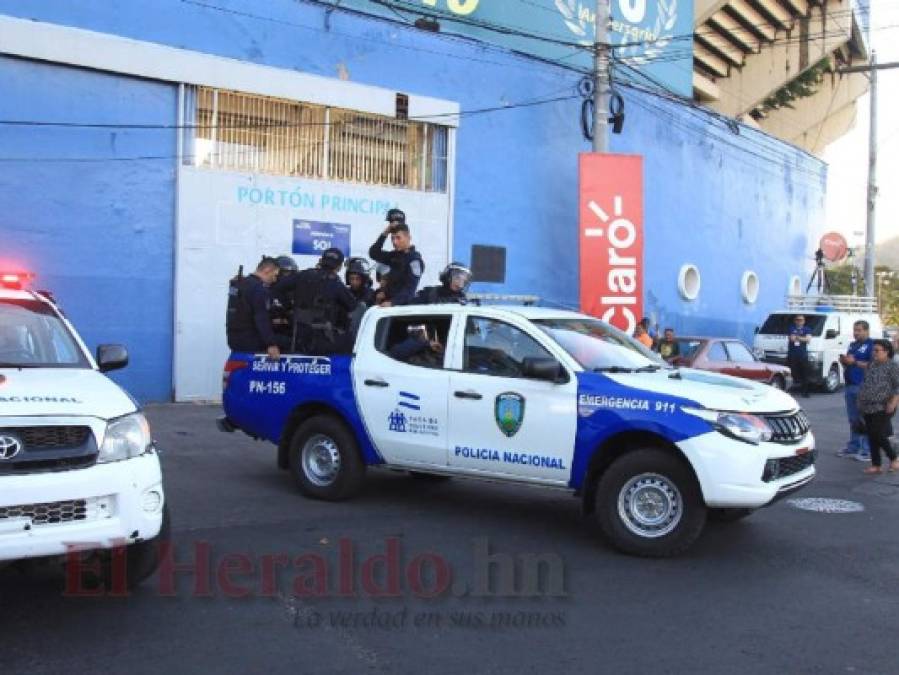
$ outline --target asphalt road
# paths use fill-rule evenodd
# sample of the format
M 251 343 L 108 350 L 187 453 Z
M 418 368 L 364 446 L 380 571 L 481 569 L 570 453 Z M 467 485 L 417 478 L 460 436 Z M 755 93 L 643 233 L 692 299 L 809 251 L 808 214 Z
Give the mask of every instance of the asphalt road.
M 806 402 L 820 448 L 819 479 L 796 496 L 844 499 L 862 504 L 864 511 L 834 514 L 802 511 L 783 501 L 733 525 L 710 525 L 697 545 L 677 560 L 647 560 L 625 557 L 610 549 L 581 517 L 577 501 L 563 493 L 458 480 L 432 484 L 399 474 L 370 472 L 363 494 L 351 502 L 335 504 L 307 501 L 296 493 L 288 475 L 274 468 L 275 447 L 214 430 L 215 408 L 189 405 L 150 407 L 149 416 L 161 447 L 174 526 L 175 560 L 186 564 L 208 549 L 210 574 L 175 573 L 173 589 L 159 574 L 128 598 L 63 597 L 61 576 L 54 569 L 25 573 L 10 568 L 0 571 L 0 668 L 7 673 L 118 671 L 137 673 L 205 671 L 319 673 L 410 672 L 899 673 L 894 624 L 899 620 L 899 477 L 864 478 L 861 464 L 833 456 L 846 436 L 841 395 L 819 395 Z M 398 580 L 384 578 L 385 561 L 371 558 L 390 549 L 398 554 Z M 527 554 L 540 555 L 543 572 L 535 583 Z M 352 548 L 354 561 L 341 573 L 340 548 Z M 252 564 L 251 574 L 229 573 L 226 565 Z M 208 581 L 208 597 L 197 597 L 196 579 Z M 327 586 L 319 597 L 299 597 L 295 591 L 321 591 L 325 574 Z M 421 597 L 441 587 L 448 589 L 438 598 Z M 379 591 L 397 591 L 396 597 L 371 597 Z M 279 567 L 279 556 L 289 556 L 293 566 Z

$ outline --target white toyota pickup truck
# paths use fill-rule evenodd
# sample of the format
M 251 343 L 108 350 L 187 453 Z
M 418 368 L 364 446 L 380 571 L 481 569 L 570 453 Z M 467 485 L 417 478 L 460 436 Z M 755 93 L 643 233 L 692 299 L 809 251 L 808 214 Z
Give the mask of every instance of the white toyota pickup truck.
M 363 318 L 352 355 L 285 355 L 273 362 L 263 354 L 232 353 L 225 365 L 222 431 L 239 430 L 278 445 L 278 465 L 292 474 L 303 494 L 330 501 L 350 497 L 359 486 L 367 467 L 381 466 L 422 475 L 468 477 L 565 489 L 578 497 L 609 540 L 622 551 L 645 556 L 669 556 L 683 551 L 699 536 L 707 518 L 738 519 L 807 484 L 815 475 L 815 444 L 806 416 L 792 397 L 767 385 L 704 372 L 671 368 L 624 333 L 587 315 L 537 307 L 433 305 L 369 310 Z
M 66 318 L 46 295 L 26 290 L 26 274 L 0 274 L 0 565 L 41 558 L 75 559 L 96 581 L 110 586 L 114 580 L 122 588 L 133 588 L 152 573 L 159 563 L 158 541 L 167 535 L 168 521 L 160 465 L 147 421 L 132 398 L 102 373 L 127 365 L 127 352 L 119 345 L 99 345 L 95 360 Z M 122 552 L 112 564 L 114 548 Z

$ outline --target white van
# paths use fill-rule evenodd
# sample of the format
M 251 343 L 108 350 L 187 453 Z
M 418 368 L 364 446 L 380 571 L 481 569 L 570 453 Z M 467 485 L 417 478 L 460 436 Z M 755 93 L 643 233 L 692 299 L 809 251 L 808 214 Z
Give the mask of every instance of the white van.
M 880 338 L 883 334 L 883 326 L 877 311 L 876 298 L 855 296 L 809 296 L 788 296 L 786 309 L 771 313 L 756 333 L 754 340 L 754 351 L 761 360 L 787 365 L 787 335 L 796 315 L 800 314 L 806 318 L 806 326 L 812 330 L 812 340 L 808 345 L 809 370 L 813 382 L 820 385 L 828 392 L 835 392 L 843 383 L 843 374 L 839 356 L 846 353 L 849 345 L 853 340 L 853 326 L 856 321 L 863 320 L 869 323 L 871 338 Z
M 0 567 L 13 562 L 38 559 L 61 560 L 75 551 L 86 575 L 107 586 L 113 580 L 131 589 L 154 572 L 159 562 L 158 541 L 167 537 L 168 521 L 159 460 L 147 421 L 132 397 L 103 373 L 127 365 L 127 352 L 120 345 L 99 345 L 95 358 L 47 294 L 25 290 L 25 274 L 0 274 Z M 110 555 L 116 548 L 122 555 Z

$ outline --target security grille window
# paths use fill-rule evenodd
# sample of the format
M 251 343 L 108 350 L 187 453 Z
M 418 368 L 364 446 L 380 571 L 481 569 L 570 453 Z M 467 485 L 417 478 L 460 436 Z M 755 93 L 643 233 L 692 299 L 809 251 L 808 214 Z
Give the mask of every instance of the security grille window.
M 185 165 L 214 169 L 325 179 L 444 193 L 447 187 L 448 128 L 432 124 L 204 87 L 186 87 L 185 108 Z

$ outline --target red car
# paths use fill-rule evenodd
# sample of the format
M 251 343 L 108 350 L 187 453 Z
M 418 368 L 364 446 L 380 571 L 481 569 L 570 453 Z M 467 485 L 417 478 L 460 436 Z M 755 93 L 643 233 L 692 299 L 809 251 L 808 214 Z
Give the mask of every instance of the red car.
M 675 340 L 678 346 L 678 355 L 670 359 L 671 364 L 703 370 L 712 371 L 769 384 L 783 390 L 788 390 L 792 383 L 791 370 L 785 366 L 763 362 L 757 359 L 747 345 L 738 339 L 730 338 L 684 337 L 677 336 Z

